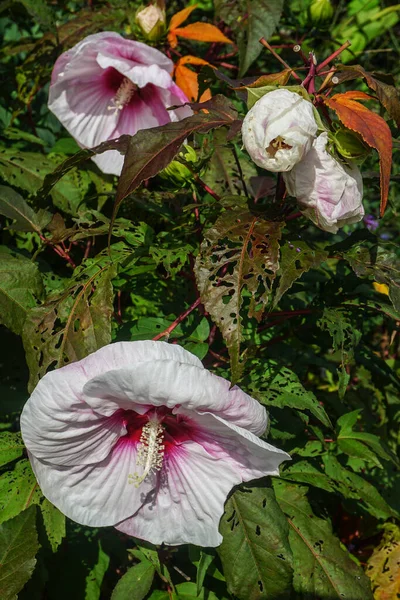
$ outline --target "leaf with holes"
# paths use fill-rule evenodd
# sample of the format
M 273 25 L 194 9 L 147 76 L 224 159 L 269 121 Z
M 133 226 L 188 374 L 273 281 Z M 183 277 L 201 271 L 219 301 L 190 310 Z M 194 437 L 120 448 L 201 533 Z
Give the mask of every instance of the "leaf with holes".
M 340 352 L 341 360 L 341 368 L 339 371 L 339 395 L 341 399 L 344 397 L 347 385 L 350 377 L 346 370 L 346 366 L 352 361 L 354 354 L 354 349 L 360 341 L 361 337 L 361 332 L 356 329 L 350 319 L 347 311 L 330 308 L 325 308 L 322 317 L 317 323 L 322 331 L 327 330 L 331 336 L 334 350 Z
M 0 466 L 6 465 L 8 463 L 13 461 L 21 456 L 23 452 L 24 448 L 24 444 L 21 437 L 20 433 L 2 432 L 0 435 Z
M 202 301 L 207 311 L 218 326 L 227 344 L 230 353 L 233 383 L 239 379 L 243 365 L 240 361 L 240 347 L 242 339 L 242 307 L 245 293 L 247 294 L 246 303 L 246 312 L 250 318 L 254 317 L 260 321 L 271 292 L 272 283 L 279 266 L 279 242 L 283 225 L 281 222 L 266 221 L 248 211 L 247 206 L 238 198 L 232 198 L 232 205 L 239 202 L 239 206 L 224 212 L 210 229 L 206 231 L 195 266 L 196 279 Z
M 223 541 L 218 550 L 223 566 L 229 592 L 240 600 L 260 600 L 272 598 L 283 600 L 291 597 L 292 567 L 292 558 L 288 540 L 288 524 L 276 501 L 272 488 L 252 487 L 247 486 L 238 490 L 226 501 L 224 514 L 220 523 L 220 531 L 223 536 Z
M 36 528 L 36 511 L 33 506 L 7 522 L 0 525 L 0 596 L 2 600 L 16 600 L 18 594 L 32 575 L 36 562 L 35 556 L 39 549 L 38 538 Z
M 111 317 L 113 309 L 113 290 L 111 281 L 115 274 L 115 266 L 106 262 L 105 266 L 94 268 L 94 274 L 87 274 L 84 270 L 69 288 L 48 298 L 43 305 L 30 311 L 22 336 L 26 354 L 26 358 L 30 371 L 29 389 L 33 390 L 39 378 L 43 376 L 51 366 L 58 368 L 67 363 L 82 359 L 90 353 L 111 342 Z
M 332 429 L 332 425 L 328 415 L 313 393 L 305 389 L 299 380 L 296 374 L 288 368 L 272 361 L 270 361 L 266 370 L 258 371 L 254 370 L 251 376 L 251 381 L 245 383 L 247 392 L 256 398 L 267 407 L 272 406 L 280 408 L 290 408 L 301 411 L 308 411 L 326 426 Z
M 311 248 L 307 243 L 301 240 L 292 242 L 290 240 L 287 244 L 281 245 L 280 268 L 277 274 L 279 278 L 274 297 L 273 308 L 277 305 L 282 297 L 303 274 L 313 268 L 318 268 L 327 258 L 329 253 L 324 250 L 316 249 Z
M 397 600 L 400 596 L 400 529 L 395 523 L 386 523 L 384 526 L 384 533 L 382 541 L 374 550 L 373 554 L 368 560 L 366 570 L 367 574 L 371 580 L 375 600 Z
M 33 504 L 38 504 L 42 497 L 41 492 L 28 460 L 25 459 L 18 462 L 13 470 L 3 473 L 0 477 L 0 523 L 12 518 L 20 513 Z
M 360 507 L 372 515 L 377 518 L 386 519 L 398 516 L 395 510 L 391 507 L 387 503 L 374 486 L 365 479 L 352 471 L 342 466 L 336 458 L 332 455 L 325 455 L 322 457 L 325 468 L 325 473 L 329 476 L 337 491 L 347 498 L 353 499 L 358 501 Z
M 273 481 L 277 500 L 289 523 L 289 540 L 291 549 L 293 553 L 293 565 L 294 569 L 293 586 L 295 591 L 303 597 L 355 600 L 373 600 L 369 581 L 362 569 L 344 548 L 339 539 L 334 536 L 330 522 L 315 515 L 306 497 L 307 488 L 275 479 Z
M 0 323 L 7 327 L 16 334 L 20 335 L 22 331 L 27 315 L 37 304 L 37 299 L 41 298 L 43 294 L 43 286 L 42 279 L 37 266 L 31 261 L 20 254 L 7 252 L 5 247 L 0 247 Z
M 392 137 L 390 129 L 384 119 L 361 104 L 356 100 L 370 100 L 374 98 L 360 91 L 350 91 L 342 94 L 337 94 L 330 98 L 324 98 L 324 101 L 327 106 L 336 112 L 340 120 L 347 128 L 359 133 L 365 142 L 371 147 L 377 150 L 380 160 L 380 172 L 381 192 L 380 215 L 384 214 L 388 198 L 392 156 Z

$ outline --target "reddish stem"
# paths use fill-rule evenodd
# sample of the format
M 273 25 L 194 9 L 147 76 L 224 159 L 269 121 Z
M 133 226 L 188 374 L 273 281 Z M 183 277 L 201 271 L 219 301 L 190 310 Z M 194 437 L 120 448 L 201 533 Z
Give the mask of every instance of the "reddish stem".
M 302 213 L 300 211 L 291 214 L 286 217 L 286 221 L 289 221 L 300 217 L 301 215 L 302 217 Z
M 157 341 L 163 337 L 169 336 L 172 331 L 194 310 L 201 304 L 201 298 L 198 298 L 192 305 L 173 322 L 170 326 L 153 338 L 153 341 Z
M 321 63 L 318 65 L 317 69 L 317 73 L 320 74 L 320 73 L 331 61 L 335 59 L 345 50 L 351 45 L 351 41 L 346 41 L 340 48 L 334 52 Z

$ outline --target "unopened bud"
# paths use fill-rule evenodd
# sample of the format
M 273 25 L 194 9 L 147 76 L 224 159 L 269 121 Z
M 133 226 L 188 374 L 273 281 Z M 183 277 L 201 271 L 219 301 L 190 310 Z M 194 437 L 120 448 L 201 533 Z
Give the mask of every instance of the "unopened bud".
M 309 11 L 310 19 L 314 25 L 322 24 L 332 18 L 334 13 L 334 9 L 332 5 L 330 0 L 313 0 L 309 7 Z
M 162 9 L 155 5 L 150 5 L 137 11 L 135 19 L 143 34 L 149 41 L 156 41 L 164 35 L 166 31 L 166 19 L 165 10 Z

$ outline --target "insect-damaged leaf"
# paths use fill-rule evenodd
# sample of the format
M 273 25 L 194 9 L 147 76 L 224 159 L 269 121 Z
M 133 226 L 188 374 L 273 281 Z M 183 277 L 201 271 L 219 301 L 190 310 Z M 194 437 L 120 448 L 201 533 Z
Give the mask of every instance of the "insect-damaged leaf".
M 220 329 L 229 349 L 233 381 L 237 381 L 240 377 L 242 365 L 239 360 L 242 335 L 242 318 L 241 311 L 244 300 L 244 294 L 247 294 L 245 311 L 250 318 L 255 317 L 259 322 L 269 298 L 273 280 L 279 267 L 279 241 L 283 224 L 279 222 L 266 221 L 250 212 L 239 197 L 240 205 L 224 212 L 206 233 L 195 266 L 196 280 L 204 306 Z M 238 198 L 233 198 L 232 203 L 237 202 Z
M 374 600 L 370 588 L 370 584 L 361 567 L 356 563 L 334 535 L 329 521 L 316 517 L 306 497 L 307 488 L 275 479 L 273 481 L 277 500 L 280 507 L 287 517 L 290 528 L 289 537 L 290 546 L 293 553 L 293 564 L 294 570 L 293 585 L 294 589 L 301 597 L 345 600 Z
M 162 126 L 153 128 L 150 136 L 148 130 L 140 130 L 130 140 L 118 186 L 114 210 L 114 218 L 122 200 L 139 186 L 145 180 L 153 177 L 169 164 L 177 154 L 182 144 L 190 134 L 198 132 L 202 133 L 226 125 L 230 125 L 235 121 L 237 114 L 235 110 L 227 99 L 217 94 L 214 98 L 195 107 L 196 110 L 204 109 L 208 112 L 201 112 L 177 122 L 172 122 Z
M 288 540 L 289 527 L 285 517 L 276 501 L 274 491 L 270 488 L 254 487 L 250 488 L 246 486 L 236 491 L 226 502 L 225 511 L 220 523 L 220 531 L 224 539 L 218 550 L 223 566 L 229 592 L 240 600 L 265 600 L 275 598 L 282 600 L 291 598 L 292 566 L 292 558 Z
M 34 309 L 30 312 L 23 331 L 23 341 L 30 373 L 29 389 L 32 390 L 40 377 L 42 377 L 51 366 L 58 368 L 69 362 L 79 360 L 103 346 L 111 342 L 111 317 L 113 306 L 112 279 L 116 273 L 113 265 L 108 264 L 103 267 L 95 269 L 93 274 L 78 278 L 68 289 L 51 297 L 41 306 Z
M 386 523 L 384 526 L 384 535 L 380 545 L 376 548 L 368 561 L 366 571 L 371 581 L 375 600 L 397 600 L 400 596 L 400 530 L 398 526 L 392 523 Z
M 374 98 L 360 91 L 350 91 L 341 94 L 337 94 L 330 98 L 325 98 L 324 101 L 327 106 L 336 112 L 342 123 L 348 128 L 360 134 L 364 141 L 371 147 L 378 151 L 380 162 L 381 200 L 380 209 L 381 217 L 384 214 L 388 198 L 389 187 L 392 157 L 392 138 L 390 129 L 384 119 L 361 104 L 356 100 L 370 100 Z

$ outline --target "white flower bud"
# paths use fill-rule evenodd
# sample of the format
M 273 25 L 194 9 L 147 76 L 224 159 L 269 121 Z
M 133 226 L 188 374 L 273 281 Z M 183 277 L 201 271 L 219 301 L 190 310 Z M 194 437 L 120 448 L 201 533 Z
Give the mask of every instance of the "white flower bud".
M 150 5 L 138 11 L 136 15 L 136 21 L 145 37 L 151 41 L 156 41 L 165 33 L 166 27 L 166 20 L 165 11 L 155 5 Z
M 247 114 L 243 122 L 242 129 L 243 143 L 255 164 L 267 170 L 277 172 L 290 171 L 303 157 L 310 150 L 318 128 L 314 116 L 312 104 L 298 94 L 285 89 L 278 89 L 266 94 L 256 102 Z
M 303 213 L 322 229 L 335 234 L 341 226 L 360 221 L 364 215 L 364 209 L 362 204 L 363 188 L 362 176 L 356 165 L 347 166 L 335 159 L 326 149 L 328 136 L 325 131 L 314 141 L 313 146 L 301 162 L 294 167 L 292 171 L 283 175 L 288 193 L 297 198 Z

